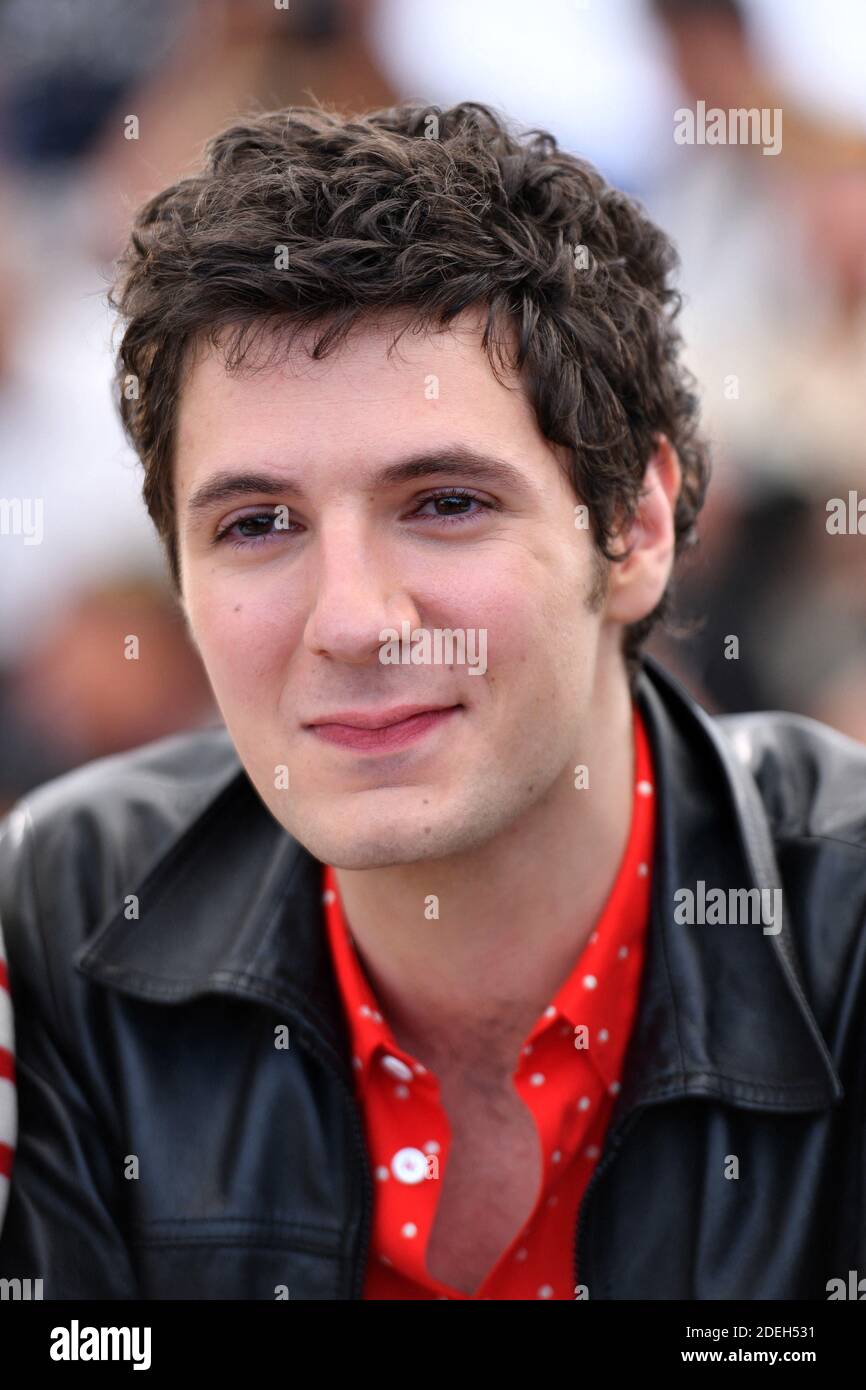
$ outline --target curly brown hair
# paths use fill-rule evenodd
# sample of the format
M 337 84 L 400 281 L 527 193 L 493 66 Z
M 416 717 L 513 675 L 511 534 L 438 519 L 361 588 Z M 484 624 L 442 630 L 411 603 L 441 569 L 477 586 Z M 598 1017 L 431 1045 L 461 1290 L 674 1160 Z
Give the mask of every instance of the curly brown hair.
M 675 509 L 676 555 L 695 544 L 697 519 L 709 481 L 709 457 L 699 430 L 695 382 L 679 361 L 681 338 L 674 324 L 682 299 L 670 282 L 679 260 L 672 243 L 635 200 L 610 187 L 589 162 L 562 151 L 548 131 L 518 131 L 491 106 L 466 101 L 449 108 L 409 102 L 353 117 L 316 105 L 255 114 L 217 133 L 206 145 L 203 169 L 158 193 L 138 211 L 108 299 L 125 326 L 117 357 L 115 389 L 123 425 L 144 466 L 143 499 L 166 548 L 173 584 L 180 589 L 171 467 L 177 406 L 190 345 L 202 341 L 221 346 L 229 370 L 238 370 L 252 343 L 269 324 L 293 331 L 319 324 L 311 355 L 318 360 L 340 343 L 361 314 L 408 306 L 413 325 L 442 327 L 471 305 L 487 309 L 482 344 L 495 374 L 504 362 L 519 372 L 543 436 L 568 450 L 568 476 L 577 499 L 586 505 L 599 563 L 616 560 L 609 546 L 634 514 L 656 433 L 665 433 L 678 453 L 683 481 Z M 673 580 L 652 613 L 624 630 L 623 649 L 630 682 L 638 669 L 640 648 L 656 622 L 670 619 Z M 286 248 L 288 268 L 275 270 L 276 248 Z

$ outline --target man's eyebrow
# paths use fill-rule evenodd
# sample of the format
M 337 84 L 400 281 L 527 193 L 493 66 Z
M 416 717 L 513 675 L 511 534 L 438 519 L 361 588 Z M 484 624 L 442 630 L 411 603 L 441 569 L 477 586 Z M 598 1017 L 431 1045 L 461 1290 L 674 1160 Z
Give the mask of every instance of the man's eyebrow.
M 496 456 L 488 455 L 461 444 L 415 454 L 359 476 L 358 487 L 362 490 L 392 487 L 422 478 L 459 473 L 468 480 L 528 491 L 531 485 L 527 475 L 516 466 Z M 186 504 L 187 515 L 192 521 L 214 507 L 245 495 L 289 493 L 303 502 L 307 500 L 303 485 L 298 477 L 277 472 L 224 470 L 217 473 L 193 491 Z

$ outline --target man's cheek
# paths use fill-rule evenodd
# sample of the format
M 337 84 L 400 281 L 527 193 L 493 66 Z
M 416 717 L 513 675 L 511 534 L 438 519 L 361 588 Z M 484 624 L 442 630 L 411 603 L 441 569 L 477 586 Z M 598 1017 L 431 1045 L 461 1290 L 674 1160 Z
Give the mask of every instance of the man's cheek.
M 199 650 L 213 678 L 228 690 L 238 694 L 253 693 L 261 686 L 265 687 L 274 679 L 279 650 L 275 635 L 268 624 L 256 624 L 250 615 L 245 616 L 243 611 L 225 610 L 219 613 L 209 615 L 205 629 L 199 628 Z M 264 688 L 260 693 L 264 699 Z

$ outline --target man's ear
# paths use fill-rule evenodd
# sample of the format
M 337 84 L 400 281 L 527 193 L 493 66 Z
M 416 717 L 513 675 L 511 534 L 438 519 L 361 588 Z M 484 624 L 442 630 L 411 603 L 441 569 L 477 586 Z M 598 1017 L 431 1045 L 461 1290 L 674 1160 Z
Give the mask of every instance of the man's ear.
M 682 479 L 679 457 L 665 434 L 658 434 L 646 470 L 639 503 L 635 515 L 616 544 L 615 551 L 627 557 L 610 565 L 606 617 L 611 620 L 626 625 L 637 622 L 651 613 L 662 597 L 672 571 L 675 545 L 674 514 Z

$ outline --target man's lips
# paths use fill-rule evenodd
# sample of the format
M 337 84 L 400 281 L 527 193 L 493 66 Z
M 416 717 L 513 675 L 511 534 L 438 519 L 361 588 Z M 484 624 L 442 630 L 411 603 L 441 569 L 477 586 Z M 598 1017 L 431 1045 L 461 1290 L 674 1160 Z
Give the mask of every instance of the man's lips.
M 348 710 L 331 713 L 308 722 L 308 726 L 331 725 L 361 729 L 378 729 L 385 728 L 419 714 L 437 711 L 452 706 L 441 706 L 411 705 L 407 704 L 380 711 L 358 710 Z
M 313 734 L 331 743 L 361 751 L 388 751 L 406 746 L 448 720 L 462 707 L 458 705 L 440 707 L 416 706 L 395 707 L 386 711 L 341 711 L 310 723 L 304 726 Z

